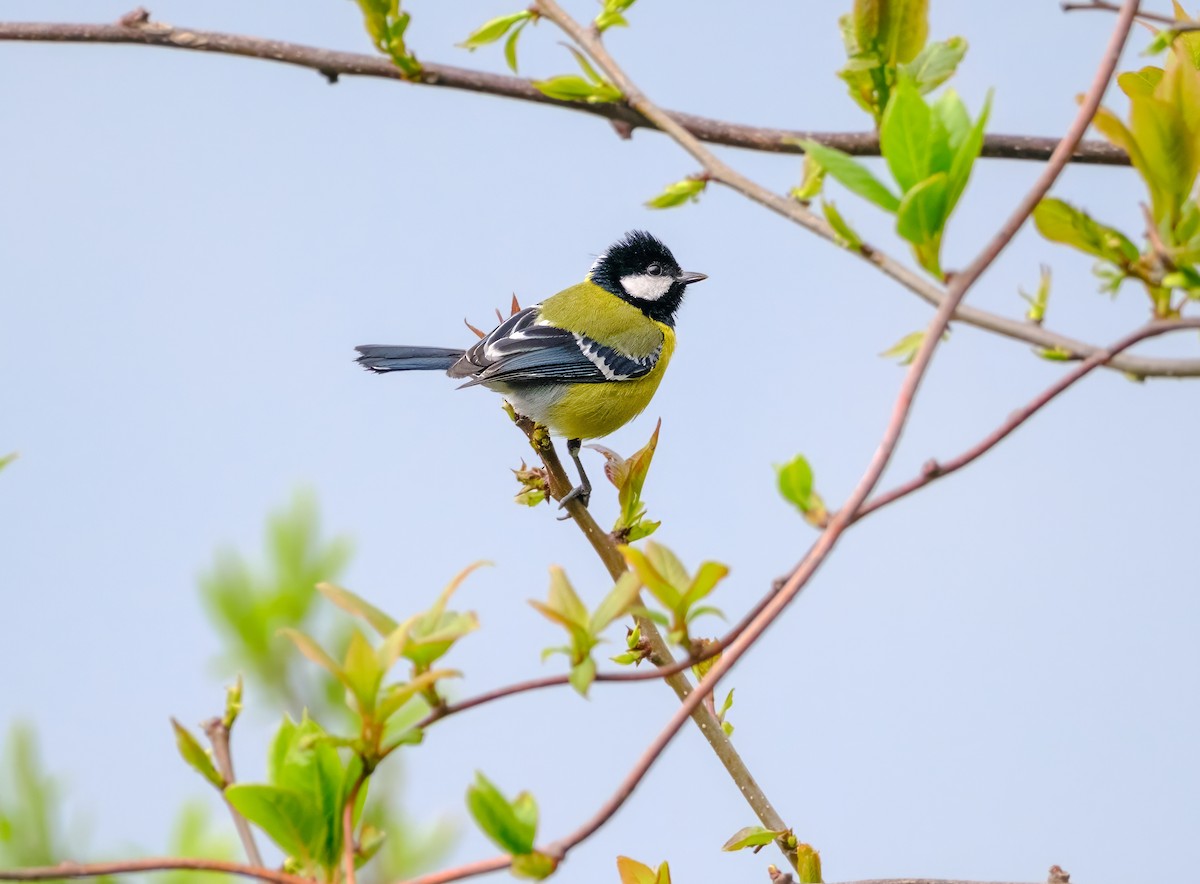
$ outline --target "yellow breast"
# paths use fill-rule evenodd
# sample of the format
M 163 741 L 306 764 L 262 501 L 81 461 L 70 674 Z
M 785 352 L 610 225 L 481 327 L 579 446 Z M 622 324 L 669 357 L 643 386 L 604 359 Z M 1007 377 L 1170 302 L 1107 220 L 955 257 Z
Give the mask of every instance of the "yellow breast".
M 673 353 L 675 342 L 675 331 L 665 324 L 654 322 L 662 335 L 662 349 L 654 368 L 644 376 L 633 380 L 615 382 L 573 385 L 547 410 L 546 421 L 552 431 L 570 438 L 591 439 L 606 436 L 633 419 L 647 407 L 656 391 Z

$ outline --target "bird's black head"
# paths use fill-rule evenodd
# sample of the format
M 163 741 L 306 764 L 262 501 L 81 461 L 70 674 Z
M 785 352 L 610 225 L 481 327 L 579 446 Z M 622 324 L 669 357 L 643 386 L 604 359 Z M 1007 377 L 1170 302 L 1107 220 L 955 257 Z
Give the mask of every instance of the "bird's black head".
M 594 283 L 642 310 L 649 317 L 670 326 L 674 326 L 675 316 L 687 286 L 706 278 L 705 274 L 682 271 L 669 249 L 655 237 L 645 231 L 631 231 L 599 257 L 592 266 L 589 276 Z

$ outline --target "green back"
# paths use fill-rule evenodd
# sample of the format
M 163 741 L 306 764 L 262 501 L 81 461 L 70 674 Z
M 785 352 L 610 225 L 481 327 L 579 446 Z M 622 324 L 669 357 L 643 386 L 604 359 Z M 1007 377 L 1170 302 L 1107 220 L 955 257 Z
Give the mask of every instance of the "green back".
M 658 324 L 637 308 L 588 280 L 561 291 L 542 302 L 541 316 L 556 326 L 584 335 L 636 358 L 648 356 L 660 348 L 664 335 Z

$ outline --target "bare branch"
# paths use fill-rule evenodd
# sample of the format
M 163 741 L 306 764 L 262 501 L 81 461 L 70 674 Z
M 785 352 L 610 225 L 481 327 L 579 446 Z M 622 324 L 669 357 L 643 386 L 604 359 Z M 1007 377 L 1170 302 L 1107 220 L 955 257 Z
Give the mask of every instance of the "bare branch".
M 879 155 L 877 133 L 830 133 L 748 126 L 672 111 L 660 111 L 657 120 L 644 115 L 634 102 L 599 104 L 548 99 L 525 79 L 426 62 L 420 79 L 407 82 L 506 97 L 600 116 L 621 124 L 623 132 L 639 127 L 660 129 L 675 137 L 680 131 L 698 145 L 703 142 L 778 153 L 801 153 L 796 141 L 808 138 L 856 155 Z M 337 51 L 269 39 L 177 27 L 136 17 L 125 17 L 124 24 L 0 23 L 0 41 L 107 43 L 154 46 L 231 55 L 283 63 L 318 71 L 332 81 L 343 75 L 405 80 L 390 61 L 380 56 Z M 1076 359 L 1084 359 L 1100 351 L 1099 347 L 1036 325 L 965 305 L 955 312 L 955 320 Z M 744 189 L 751 181 L 719 179 L 773 211 L 833 241 L 832 233 L 823 220 L 786 197 L 756 187 Z M 932 306 L 939 306 L 945 298 L 945 290 L 874 248 L 862 250 L 859 255 Z M 1200 359 L 1169 359 L 1123 356 L 1105 365 L 1136 377 L 1200 377 Z M 985 140 L 982 156 L 1038 160 L 1048 159 L 1058 143 L 1055 139 L 1009 135 L 989 135 Z M 1071 156 L 1073 162 L 1128 165 L 1125 153 L 1103 142 L 1081 142 Z
M 1132 333 L 1104 350 L 1090 357 L 1057 381 L 1028 403 L 1010 415 L 1006 421 L 975 445 L 953 459 L 946 461 L 929 461 L 921 475 L 869 501 L 861 507 L 854 519 L 855 523 L 870 514 L 968 465 L 995 447 L 1056 397 L 1117 354 L 1146 339 L 1178 331 L 1200 328 L 1200 318 L 1188 318 L 1179 320 L 1153 322 Z
M 227 787 L 236 782 L 233 767 L 230 745 L 230 731 L 223 719 L 216 717 L 204 722 L 202 727 L 212 746 L 214 760 L 218 771 Z M 222 788 L 222 797 L 230 813 L 240 840 L 246 853 L 248 861 L 252 866 L 261 867 L 263 863 L 252 832 L 248 822 L 233 806 L 226 797 Z
M 505 869 L 511 865 L 511 858 L 505 855 L 446 869 L 403 881 L 397 884 L 445 884 Z
M 172 26 L 139 18 L 125 18 L 121 24 L 100 24 L 0 22 L 0 41 L 133 44 L 233 55 L 309 68 L 332 81 L 343 75 L 405 80 L 391 62 L 382 56 L 336 51 L 278 40 Z M 702 141 L 758 151 L 801 155 L 797 141 L 810 139 L 858 156 L 879 156 L 877 132 L 820 132 L 745 125 L 673 111 L 669 114 Z M 488 94 L 530 102 L 551 105 L 616 121 L 629 129 L 658 127 L 622 103 L 598 104 L 559 101 L 542 95 L 527 79 L 425 62 L 421 78 L 407 82 Z M 1057 143 L 1053 138 L 1022 135 L 988 135 L 982 149 L 984 157 L 1042 161 L 1048 158 Z M 1072 160 L 1084 164 L 1128 166 L 1130 161 L 1124 152 L 1102 140 L 1081 143 Z
M 218 872 L 281 884 L 314 884 L 310 879 L 275 870 L 225 861 L 194 858 L 157 857 L 131 860 L 89 863 L 64 862 L 53 866 L 0 870 L 0 881 L 33 881 L 68 878 L 82 878 L 172 870 L 185 870 Z

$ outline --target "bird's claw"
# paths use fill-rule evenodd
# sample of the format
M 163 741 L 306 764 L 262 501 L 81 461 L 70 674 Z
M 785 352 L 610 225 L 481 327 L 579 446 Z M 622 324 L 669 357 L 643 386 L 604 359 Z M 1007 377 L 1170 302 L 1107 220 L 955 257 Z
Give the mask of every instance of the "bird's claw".
M 577 485 L 561 498 L 559 502 L 559 509 L 564 509 L 572 500 L 579 500 L 585 509 L 589 504 L 591 489 L 581 485 Z M 565 514 L 558 519 L 561 521 L 570 518 L 570 514 Z

